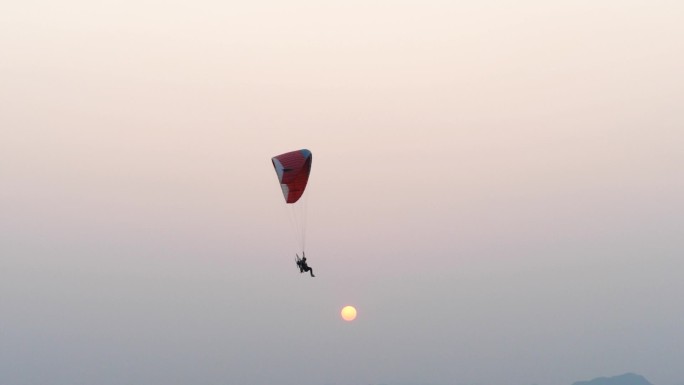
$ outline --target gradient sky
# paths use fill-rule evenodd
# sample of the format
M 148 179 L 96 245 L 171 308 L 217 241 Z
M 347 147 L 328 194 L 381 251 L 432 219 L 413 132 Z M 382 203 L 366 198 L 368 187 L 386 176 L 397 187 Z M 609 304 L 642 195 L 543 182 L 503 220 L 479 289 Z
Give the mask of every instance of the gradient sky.
M 0 383 L 8 385 L 212 384 L 353 385 L 383 384 L 488 385 L 568 385 L 575 381 L 632 371 L 659 385 L 684 382 L 684 260 L 684 3 L 680 1 L 303 1 L 24 1 L 0 4 Z M 293 239 L 270 157 L 299 148 L 308 148 L 315 154 L 308 194 L 307 256 L 318 277 L 302 277 L 293 265 Z M 338 310 L 350 303 L 360 311 L 353 324 L 341 321 Z

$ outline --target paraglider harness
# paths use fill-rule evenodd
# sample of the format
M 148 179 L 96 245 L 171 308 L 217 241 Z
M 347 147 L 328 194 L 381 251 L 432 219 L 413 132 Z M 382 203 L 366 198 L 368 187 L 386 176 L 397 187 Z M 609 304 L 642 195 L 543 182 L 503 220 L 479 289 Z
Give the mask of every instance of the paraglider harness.
M 303 273 L 306 269 L 307 271 L 308 266 L 305 260 L 296 255 L 296 263 L 299 269 L 300 269 L 300 273 Z

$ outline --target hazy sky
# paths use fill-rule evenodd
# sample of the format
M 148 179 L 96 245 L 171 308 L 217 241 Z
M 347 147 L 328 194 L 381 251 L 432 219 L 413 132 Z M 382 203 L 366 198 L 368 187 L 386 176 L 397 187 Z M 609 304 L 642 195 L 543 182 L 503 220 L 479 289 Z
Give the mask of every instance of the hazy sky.
M 569 385 L 574 381 L 629 372 L 641 373 L 656 385 L 684 382 L 684 260 L 684 1 L 302 1 L 6 1 L 0 5 L 0 382 L 4 385 L 177 385 L 198 384 L 367 385 L 371 384 L 500 385 Z M 292 262 L 296 248 L 270 157 L 299 148 L 311 149 L 314 159 L 308 194 L 307 256 L 318 277 L 301 276 Z M 358 307 L 358 320 L 345 324 L 338 313 L 347 303 Z

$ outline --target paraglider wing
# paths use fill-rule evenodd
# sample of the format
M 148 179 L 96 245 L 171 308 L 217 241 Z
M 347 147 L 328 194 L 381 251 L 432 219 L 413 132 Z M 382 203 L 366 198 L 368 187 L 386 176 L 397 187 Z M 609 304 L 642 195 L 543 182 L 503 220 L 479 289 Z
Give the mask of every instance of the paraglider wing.
M 298 201 L 304 192 L 308 181 L 311 168 L 312 159 L 312 155 L 310 151 L 306 149 L 290 152 L 279 155 L 272 158 L 272 162 L 282 189 L 286 203 L 290 204 Z

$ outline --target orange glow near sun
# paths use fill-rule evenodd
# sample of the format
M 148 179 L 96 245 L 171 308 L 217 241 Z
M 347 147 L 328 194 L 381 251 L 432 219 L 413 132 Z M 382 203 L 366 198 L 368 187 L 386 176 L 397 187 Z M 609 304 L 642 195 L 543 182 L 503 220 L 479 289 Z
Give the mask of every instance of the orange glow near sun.
M 341 311 L 341 317 L 346 321 L 352 321 L 356 318 L 357 312 L 354 306 L 345 306 Z

